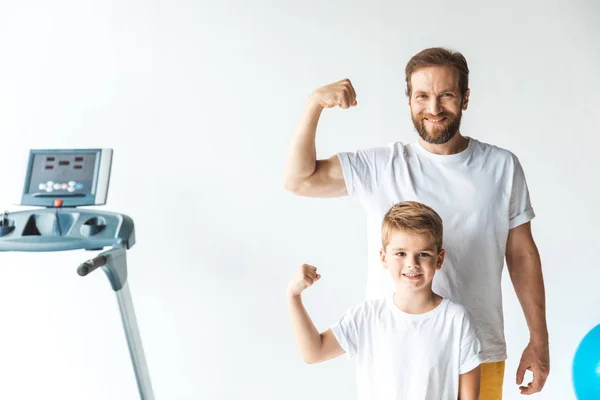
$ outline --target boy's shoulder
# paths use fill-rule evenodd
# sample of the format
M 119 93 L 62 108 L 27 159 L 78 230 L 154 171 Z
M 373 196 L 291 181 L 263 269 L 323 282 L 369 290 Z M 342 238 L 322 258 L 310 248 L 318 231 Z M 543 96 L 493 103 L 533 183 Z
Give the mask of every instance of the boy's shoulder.
M 384 309 L 388 306 L 386 297 L 381 297 L 379 298 L 369 299 L 365 300 L 358 304 L 353 307 L 354 310 L 362 312 L 371 312 Z
M 452 300 L 447 297 L 444 297 L 444 301 L 446 302 L 446 306 L 447 312 L 449 315 L 458 316 L 464 316 L 462 315 L 470 316 L 469 312 L 465 306 Z
M 356 322 L 364 322 L 368 321 L 373 322 L 380 320 L 394 319 L 397 313 L 393 312 L 395 308 L 393 301 L 389 296 L 379 298 L 366 300 L 350 308 L 346 312 L 346 318 L 350 318 Z M 441 312 L 436 312 L 437 317 L 445 319 L 448 323 L 453 322 L 462 325 L 466 322 L 470 326 L 473 322 L 471 315 L 467 309 L 462 305 L 448 298 L 444 298 L 442 302 L 439 306 Z
M 445 315 L 446 319 L 455 321 L 462 326 L 466 323 L 468 326 L 473 325 L 474 321 L 470 313 L 466 308 L 466 307 L 450 299 L 446 298 L 444 300 L 446 303 L 446 311 Z
M 369 319 L 380 315 L 387 310 L 388 306 L 387 299 L 384 297 L 380 298 L 372 299 L 365 300 L 357 304 L 346 311 L 346 315 L 354 319 Z
M 446 301 L 446 306 L 450 313 L 451 312 L 459 315 L 464 314 L 468 314 L 467 308 L 462 305 L 446 297 L 444 299 L 445 303 Z

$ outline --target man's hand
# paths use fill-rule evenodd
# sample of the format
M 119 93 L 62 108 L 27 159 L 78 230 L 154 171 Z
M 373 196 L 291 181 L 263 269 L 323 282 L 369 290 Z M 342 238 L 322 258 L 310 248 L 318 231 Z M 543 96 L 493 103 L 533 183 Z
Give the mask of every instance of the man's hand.
M 541 391 L 545 383 L 549 373 L 550 364 L 549 357 L 549 347 L 547 342 L 543 343 L 530 342 L 523 353 L 520 362 L 516 375 L 516 381 L 517 385 L 521 385 L 523 381 L 526 370 L 530 370 L 533 374 L 533 380 L 526 386 L 520 386 L 519 388 L 522 395 L 530 395 Z
M 332 108 L 338 106 L 344 109 L 358 105 L 357 104 L 356 97 L 356 93 L 349 79 L 345 79 L 340 81 L 324 86 L 314 91 L 310 98 L 310 102 L 321 108 Z
M 303 264 L 299 269 L 288 285 L 287 294 L 292 297 L 298 296 L 306 289 L 311 286 L 322 277 L 317 273 L 316 267 L 307 264 Z

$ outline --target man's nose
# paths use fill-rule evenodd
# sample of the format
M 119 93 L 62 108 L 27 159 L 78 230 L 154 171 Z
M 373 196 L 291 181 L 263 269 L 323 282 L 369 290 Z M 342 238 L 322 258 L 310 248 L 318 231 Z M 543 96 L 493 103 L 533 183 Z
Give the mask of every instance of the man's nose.
M 432 115 L 436 115 L 442 112 L 442 108 L 441 101 L 436 97 L 432 97 L 432 98 L 429 103 L 428 112 Z

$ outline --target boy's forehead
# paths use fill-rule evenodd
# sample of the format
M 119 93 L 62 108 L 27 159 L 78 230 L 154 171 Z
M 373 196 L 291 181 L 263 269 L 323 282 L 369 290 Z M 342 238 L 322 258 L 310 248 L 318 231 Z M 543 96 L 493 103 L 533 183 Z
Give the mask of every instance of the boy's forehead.
M 416 233 L 394 230 L 391 233 L 388 248 L 402 248 L 406 249 L 415 248 L 421 249 L 429 248 L 433 250 L 436 246 L 432 237 L 424 233 Z

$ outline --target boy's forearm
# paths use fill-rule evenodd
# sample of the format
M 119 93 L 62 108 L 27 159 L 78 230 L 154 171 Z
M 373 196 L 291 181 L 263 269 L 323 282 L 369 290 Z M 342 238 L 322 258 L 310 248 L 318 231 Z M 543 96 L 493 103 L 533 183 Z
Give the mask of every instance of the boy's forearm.
M 309 100 L 305 108 L 292 140 L 290 149 L 287 156 L 285 170 L 285 181 L 287 186 L 291 186 L 295 182 L 311 176 L 316 171 L 316 150 L 315 141 L 317 125 L 322 111 L 323 110 L 320 106 Z
M 297 346 L 305 362 L 310 363 L 318 362 L 320 354 L 322 343 L 321 335 L 314 325 L 304 306 L 300 295 L 288 295 L 287 299 L 293 333 L 296 341 Z

